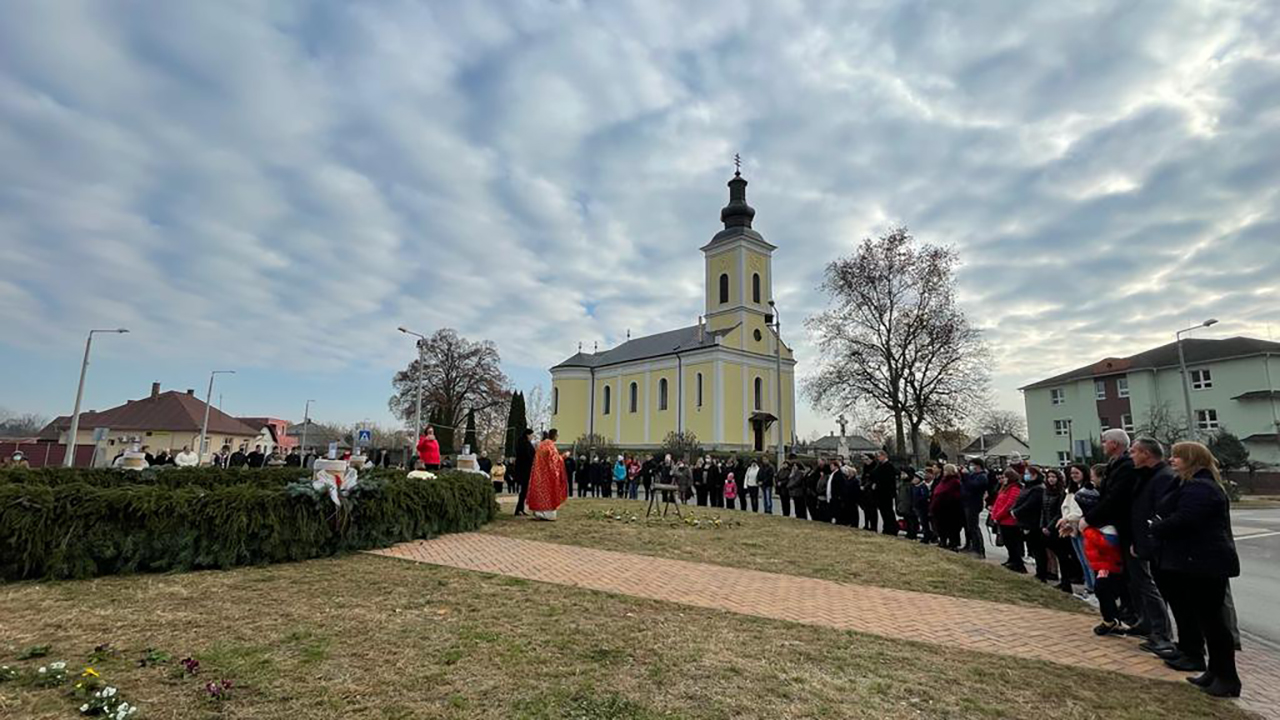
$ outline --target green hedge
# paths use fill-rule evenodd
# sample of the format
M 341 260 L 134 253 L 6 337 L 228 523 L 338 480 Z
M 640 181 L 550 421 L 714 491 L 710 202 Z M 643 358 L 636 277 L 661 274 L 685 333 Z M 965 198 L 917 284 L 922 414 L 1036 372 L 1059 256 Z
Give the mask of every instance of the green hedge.
M 122 573 L 177 571 L 294 561 L 390 545 L 398 542 L 475 529 L 495 518 L 498 507 L 489 481 L 475 474 L 443 473 L 435 480 L 412 480 L 395 471 L 379 471 L 364 477 L 339 511 L 327 497 L 300 483 L 288 484 L 299 476 L 296 469 L 261 469 L 251 481 L 227 483 L 215 468 L 176 470 L 175 475 L 190 475 L 190 482 L 178 486 L 161 479 L 168 471 L 153 473 L 148 484 L 140 473 L 127 473 L 141 482 L 121 483 L 120 473 L 81 469 L 85 482 L 59 474 L 53 482 L 37 482 L 33 471 L 17 471 L 0 478 L 0 575 L 8 580 L 31 578 L 81 578 Z M 287 480 L 276 474 L 291 470 Z

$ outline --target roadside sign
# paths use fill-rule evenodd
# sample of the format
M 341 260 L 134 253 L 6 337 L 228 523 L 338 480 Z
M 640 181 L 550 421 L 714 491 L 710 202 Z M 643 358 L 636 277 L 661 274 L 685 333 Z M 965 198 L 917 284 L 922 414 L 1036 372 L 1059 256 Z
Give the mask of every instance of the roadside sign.
M 358 432 L 358 444 L 363 445 L 367 445 L 371 443 L 372 439 L 372 433 L 370 429 L 360 429 Z

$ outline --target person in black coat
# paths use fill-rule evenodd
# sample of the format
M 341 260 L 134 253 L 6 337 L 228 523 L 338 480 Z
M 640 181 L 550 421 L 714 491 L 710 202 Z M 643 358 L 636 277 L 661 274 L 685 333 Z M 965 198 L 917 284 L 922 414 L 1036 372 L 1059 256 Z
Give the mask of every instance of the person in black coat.
M 1124 430 L 1113 428 L 1102 433 L 1101 441 L 1103 452 L 1109 457 L 1098 504 L 1084 515 L 1083 521 L 1096 529 L 1111 524 L 1117 529 L 1122 547 L 1128 549 L 1132 541 L 1132 504 L 1133 490 L 1137 480 L 1137 472 L 1129 452 L 1129 437 Z M 1128 626 L 1136 628 L 1142 634 L 1150 633 L 1150 626 L 1137 614 L 1143 605 L 1139 600 L 1129 603 L 1126 597 L 1126 606 L 1121 608 L 1121 618 Z M 1125 576 L 1131 591 L 1124 595 L 1132 597 L 1134 587 L 1146 585 L 1141 579 L 1135 579 L 1128 565 Z M 1125 552 L 1126 561 L 1132 554 Z
M 564 466 L 567 483 L 567 493 L 569 497 L 573 497 L 573 490 L 578 468 L 577 463 L 571 454 L 565 457 L 564 462 Z M 481 470 L 487 472 L 491 469 L 491 462 L 488 470 L 484 466 L 488 458 L 482 457 L 479 462 L 481 466 Z
M 862 482 L 858 475 L 858 468 L 852 464 L 845 464 L 842 458 L 840 463 L 844 478 L 841 503 L 841 519 L 840 524 L 854 528 L 859 527 L 859 511 L 862 501 Z
M 1130 505 L 1130 519 L 1131 535 L 1126 564 L 1130 594 L 1136 609 L 1141 613 L 1149 639 L 1140 647 L 1167 660 L 1176 658 L 1178 651 L 1172 642 L 1172 627 L 1166 608 L 1166 603 L 1154 578 L 1152 562 L 1157 545 L 1150 531 L 1149 521 L 1156 514 L 1159 504 L 1177 485 L 1176 473 L 1164 460 L 1164 451 L 1160 443 L 1150 438 L 1138 438 L 1131 446 L 1130 457 L 1135 467 L 1135 477 Z
M 990 482 L 983 459 L 975 458 L 970 463 L 969 472 L 962 476 L 962 494 L 965 517 L 965 544 L 963 551 L 975 554 L 979 558 L 985 558 L 985 545 L 981 525 L 981 514 L 990 486 Z
M 1183 658 L 1193 661 L 1200 659 L 1207 647 L 1208 659 L 1205 672 L 1188 680 L 1212 696 L 1239 697 L 1241 685 L 1235 662 L 1234 638 L 1227 619 L 1226 600 L 1230 578 L 1240 576 L 1240 564 L 1234 543 L 1229 512 L 1229 499 L 1223 489 L 1215 459 L 1206 446 L 1196 442 L 1184 442 L 1173 445 L 1172 464 L 1181 481 L 1160 500 L 1156 515 L 1147 523 L 1155 543 L 1154 554 L 1157 571 L 1178 625 L 1179 637 L 1178 646 Z M 1166 661 L 1173 667 L 1183 667 L 1175 659 Z
M 860 508 L 862 512 L 862 525 L 863 529 L 874 531 L 878 530 L 878 514 L 875 502 L 875 495 L 873 489 L 872 473 L 876 464 L 875 456 L 863 456 L 861 462 L 862 466 L 861 473 L 861 479 Z
M 899 472 L 889 459 L 887 452 L 880 450 L 877 457 L 877 463 L 871 473 L 872 491 L 874 495 L 876 508 L 879 513 L 883 534 L 897 536 L 899 529 L 894 506 L 896 498 L 897 483 Z
M 1049 577 L 1045 539 L 1040 530 L 1040 523 L 1044 500 L 1044 491 L 1043 478 L 1038 467 L 1028 467 L 1024 479 L 1023 489 L 1012 509 L 1012 513 L 1023 532 L 1027 550 L 1033 557 L 1036 567 L 1035 577 L 1042 582 L 1047 582 Z
M 534 456 L 533 435 L 532 429 L 525 428 L 515 444 L 516 448 L 516 461 L 513 471 L 519 490 L 517 505 L 514 513 L 517 517 L 526 514 L 524 508 Z

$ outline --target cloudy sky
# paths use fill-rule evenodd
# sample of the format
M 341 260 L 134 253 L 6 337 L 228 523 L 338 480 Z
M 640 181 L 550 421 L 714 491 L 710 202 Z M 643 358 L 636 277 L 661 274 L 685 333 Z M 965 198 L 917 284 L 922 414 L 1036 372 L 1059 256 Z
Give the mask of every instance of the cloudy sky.
M 390 373 L 413 355 L 401 323 L 425 332 L 444 326 L 498 342 L 508 373 L 522 388 L 549 381 L 545 368 L 585 345 L 692 324 L 701 308 L 702 246 L 716 230 L 735 151 L 742 154 L 758 228 L 775 244 L 778 300 L 803 365 L 819 353 L 797 322 L 824 306 L 817 289 L 824 263 L 899 222 L 928 242 L 953 244 L 963 253 L 963 301 L 996 350 L 998 402 L 1018 409 L 1018 386 L 1059 370 L 1166 342 L 1185 323 L 1219 317 L 1211 336 L 1280 334 L 1280 7 L 1275 2 L 633 2 L 14 2 L 0 3 L 0 407 L 51 414 L 69 413 L 86 330 L 125 325 L 132 334 L 97 340 L 85 406 L 99 409 L 145 393 L 151 382 L 202 391 L 212 368 L 236 368 L 218 389 L 228 412 L 298 418 L 308 397 L 327 421 L 386 420 Z M 828 429 L 828 420 L 802 408 L 801 434 Z

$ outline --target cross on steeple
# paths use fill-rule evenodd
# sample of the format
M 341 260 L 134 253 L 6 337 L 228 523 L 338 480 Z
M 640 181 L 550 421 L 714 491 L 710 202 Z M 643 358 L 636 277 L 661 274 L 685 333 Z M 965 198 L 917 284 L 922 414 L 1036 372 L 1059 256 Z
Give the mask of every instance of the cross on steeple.
M 735 176 L 740 176 L 740 170 L 741 164 L 740 155 L 736 152 L 734 156 L 735 172 Z
M 846 431 L 847 419 L 842 413 L 837 419 L 841 432 L 841 437 L 844 437 L 846 435 Z

